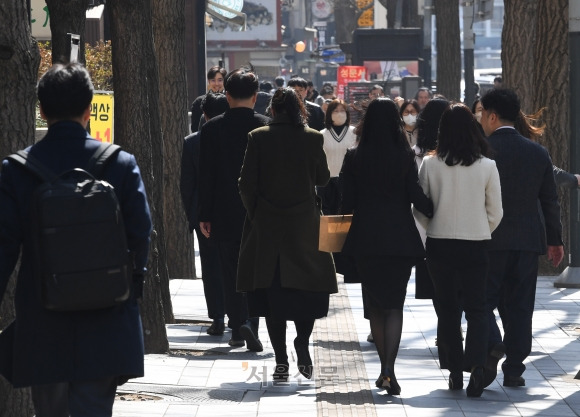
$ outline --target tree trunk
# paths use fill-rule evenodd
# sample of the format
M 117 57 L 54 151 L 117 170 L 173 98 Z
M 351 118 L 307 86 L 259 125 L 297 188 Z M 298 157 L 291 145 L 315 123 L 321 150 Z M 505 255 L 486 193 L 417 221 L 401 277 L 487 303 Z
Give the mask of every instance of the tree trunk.
M 9 154 L 31 145 L 34 141 L 35 119 L 36 87 L 40 57 L 37 44 L 31 36 L 27 4 L 26 0 L 0 2 L 0 21 L 5 23 L 0 41 L 0 110 L 0 157 L 3 158 Z M 29 389 L 13 389 L 5 379 L 0 376 L 0 417 L 28 417 L 34 415 Z M 0 301 L 0 332 L 15 318 L 14 305 L 14 296 L 16 281 L 16 270 L 10 280 L 5 295 Z
M 168 348 L 162 293 L 167 290 L 168 276 L 164 241 L 163 200 L 163 140 L 159 115 L 159 82 L 152 30 L 151 0 L 110 0 L 107 4 L 111 17 L 112 53 L 115 99 L 115 138 L 116 142 L 135 155 L 141 170 L 148 195 L 154 227 L 151 239 L 151 247 L 146 282 L 141 310 L 145 340 L 145 349 L 147 353 L 160 353 L 167 352 Z
M 338 44 L 343 43 L 348 43 L 352 42 L 352 36 L 353 32 L 357 27 L 357 20 L 359 16 L 358 9 L 354 0 L 335 0 L 334 11 L 336 26 L 336 41 Z
M 569 144 L 570 132 L 569 96 L 570 92 L 569 77 L 568 21 L 568 0 L 538 1 L 537 16 L 537 36 L 534 44 L 535 70 L 532 75 L 533 81 L 533 109 L 545 107 L 544 118 L 546 125 L 545 133 L 540 141 L 548 150 L 555 165 L 568 171 L 570 150 Z M 561 217 L 563 232 L 564 247 L 569 250 L 569 231 L 570 221 L 569 202 L 570 190 L 559 189 L 559 193 L 561 208 Z M 560 274 L 568 263 L 568 256 L 564 256 L 564 262 L 555 270 L 545 256 L 540 258 L 540 274 Z
M 193 238 L 188 228 L 187 219 L 181 203 L 179 185 L 181 153 L 183 146 L 183 138 L 188 134 L 187 117 L 188 108 L 185 51 L 185 0 L 158 0 L 153 3 L 153 26 L 156 51 L 159 63 L 161 124 L 164 137 L 164 211 L 168 270 L 170 278 L 194 278 L 194 261 Z M 166 309 L 166 321 L 169 313 Z
M 67 43 L 67 33 L 76 34 L 81 36 L 79 48 L 79 62 L 85 63 L 85 43 L 84 39 L 86 16 L 86 12 L 89 2 L 88 0 L 45 0 L 49 10 L 50 17 L 51 39 L 53 63 L 60 62 L 69 62 L 70 56 L 66 55 L 70 52 L 70 47 Z
M 421 27 L 420 19 L 419 18 L 417 1 L 401 0 L 384 0 L 379 2 L 387 9 L 387 28 L 395 28 L 395 25 L 397 17 L 397 9 L 399 6 L 401 15 L 400 18 L 401 28 L 414 28 Z
M 459 101 L 460 97 L 461 73 L 462 66 L 461 61 L 459 20 L 459 3 L 456 1 L 442 0 L 435 0 L 436 29 L 437 33 L 436 39 L 437 51 L 437 77 L 436 81 L 437 93 L 444 95 L 447 99 Z
M 534 107 L 534 78 L 536 67 L 534 46 L 536 42 L 537 0 L 523 0 L 519 1 L 504 1 L 504 23 L 502 33 L 502 49 L 501 53 L 503 86 L 514 90 L 520 98 L 522 110 L 526 113 L 533 113 L 538 109 Z
M 535 0 L 505 1 L 505 17 L 502 35 L 502 69 L 504 86 L 514 89 L 521 100 L 522 110 L 526 113 L 532 113 L 546 106 L 543 118 L 546 128 L 540 143 L 547 148 L 555 165 L 563 169 L 568 169 L 570 127 L 568 106 L 563 104 L 569 103 L 568 0 L 541 1 Z M 569 190 L 559 190 L 559 194 L 562 211 L 563 239 L 567 251 L 569 240 Z M 568 258 L 566 255 L 563 262 L 557 270 L 552 267 L 545 257 L 540 258 L 540 274 L 551 275 L 560 273 L 567 265 Z

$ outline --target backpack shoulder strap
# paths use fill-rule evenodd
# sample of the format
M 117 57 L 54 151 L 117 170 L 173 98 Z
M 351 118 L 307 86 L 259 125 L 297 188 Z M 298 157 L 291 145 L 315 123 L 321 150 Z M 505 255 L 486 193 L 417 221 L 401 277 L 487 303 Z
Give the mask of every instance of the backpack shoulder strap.
M 35 174 L 40 179 L 45 182 L 52 182 L 59 178 L 51 171 L 47 168 L 37 159 L 24 150 L 21 150 L 16 153 L 8 156 L 5 158 L 16 162 L 23 166 L 27 169 Z
M 108 159 L 119 152 L 121 150 L 121 146 L 109 143 L 102 143 L 92 156 L 89 161 L 86 170 L 92 174 L 95 178 L 99 178 L 101 175 L 105 164 Z

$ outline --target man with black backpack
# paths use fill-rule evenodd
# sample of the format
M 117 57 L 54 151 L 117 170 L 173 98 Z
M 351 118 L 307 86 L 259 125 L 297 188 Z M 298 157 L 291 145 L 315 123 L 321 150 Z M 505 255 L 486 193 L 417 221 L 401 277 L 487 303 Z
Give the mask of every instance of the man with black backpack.
M 80 64 L 54 65 L 39 81 L 38 87 L 41 115 L 47 120 L 49 128 L 46 136 L 36 144 L 3 160 L 0 178 L 0 301 L 4 295 L 9 278 L 21 254 L 15 299 L 16 320 L 0 334 L 0 373 L 16 387 L 30 387 L 37 417 L 84 416 L 111 416 L 117 385 L 144 374 L 144 345 L 137 298 L 141 297 L 152 225 L 144 185 L 134 156 L 115 146 L 107 146 L 92 138 L 85 130 L 90 117 L 93 88 L 88 71 Z

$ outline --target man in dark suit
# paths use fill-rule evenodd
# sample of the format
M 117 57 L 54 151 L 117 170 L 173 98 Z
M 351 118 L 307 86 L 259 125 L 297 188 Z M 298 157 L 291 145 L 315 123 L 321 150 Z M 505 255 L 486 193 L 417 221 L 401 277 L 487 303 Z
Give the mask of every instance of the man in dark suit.
M 199 177 L 200 155 L 200 130 L 185 138 L 183 148 L 181 163 L 180 192 L 186 215 L 188 219 L 190 233 L 195 230 L 199 246 L 204 292 L 209 318 L 214 320 L 205 333 L 212 335 L 221 336 L 224 332 L 225 327 L 224 323 L 225 307 L 223 283 L 217 246 L 211 243 L 202 233 L 199 227 L 198 213 L 199 207 Z M 223 113 L 229 108 L 225 94 L 209 92 L 205 96 L 200 105 L 206 121 Z
M 253 351 L 262 351 L 263 347 L 258 337 L 258 318 L 248 319 L 247 301 L 244 294 L 236 292 L 236 278 L 239 252 L 244 220 L 246 213 L 238 191 L 238 182 L 247 144 L 249 132 L 268 123 L 270 119 L 253 111 L 259 89 L 258 78 L 251 67 L 242 67 L 227 74 L 225 86 L 229 108 L 225 113 L 210 120 L 201 128 L 200 187 L 200 228 L 205 237 L 217 245 L 223 274 L 226 309 L 232 334 L 229 344 L 233 346 L 244 346 L 244 340 L 248 348 Z
M 498 361 L 506 354 L 506 359 L 502 365 L 504 376 L 503 385 L 508 387 L 525 386 L 525 381 L 522 375 L 525 370 L 524 361 L 531 351 L 532 335 L 532 324 L 538 268 L 538 255 L 546 253 L 555 268 L 563 258 L 562 228 L 560 220 L 560 210 L 551 159 L 546 149 L 519 134 L 513 127 L 520 110 L 519 99 L 513 91 L 505 89 L 493 89 L 480 100 L 483 106 L 481 123 L 490 144 L 500 177 L 504 215 L 500 224 L 494 232 L 489 246 L 490 268 L 487 284 L 487 306 L 490 324 L 488 361 L 485 367 L 484 385 L 488 386 L 496 378 Z M 494 312 L 495 307 L 499 310 L 504 332 L 503 342 Z M 545 229 L 541 218 L 542 214 L 545 220 Z
M 134 263 L 132 291 L 129 298 L 117 306 L 105 309 L 66 313 L 47 310 L 41 303 L 36 269 L 39 263 L 35 254 L 30 226 L 33 216 L 31 210 L 31 199 L 40 182 L 31 171 L 9 160 L 4 160 L 0 180 L 0 302 L 5 292 L 7 283 L 21 253 L 22 254 L 15 297 L 16 318 L 12 324 L 0 334 L 0 372 L 16 387 L 31 386 L 32 398 L 37 416 L 50 416 L 111 415 L 117 386 L 131 378 L 144 376 L 144 350 L 142 329 L 137 300 L 141 295 L 149 247 L 149 239 L 152 225 L 144 186 L 134 155 L 121 151 L 108 159 L 101 177 L 113 186 L 121 209 L 130 255 Z M 67 172 L 78 167 L 85 167 L 101 143 L 90 136 L 85 129 L 90 118 L 93 88 L 88 71 L 81 64 L 72 63 L 66 65 L 56 64 L 39 80 L 38 89 L 41 115 L 48 123 L 48 133 L 42 140 L 27 149 L 29 155 L 34 157 L 49 170 L 55 173 Z
M 308 93 L 308 82 L 302 78 L 298 77 L 293 77 L 288 82 L 288 86 L 294 89 L 301 97 L 304 102 L 306 109 L 308 113 L 308 126 L 313 129 L 320 131 L 325 128 L 324 120 L 325 116 L 320 106 L 305 99 Z

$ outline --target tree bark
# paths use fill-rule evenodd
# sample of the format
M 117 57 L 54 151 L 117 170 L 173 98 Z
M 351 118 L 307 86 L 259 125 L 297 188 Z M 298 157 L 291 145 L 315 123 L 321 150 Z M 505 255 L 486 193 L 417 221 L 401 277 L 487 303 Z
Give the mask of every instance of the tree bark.
M 533 113 L 538 109 L 534 107 L 534 78 L 536 67 L 534 46 L 536 42 L 537 22 L 537 0 L 523 0 L 519 1 L 504 1 L 504 23 L 502 31 L 502 50 L 501 54 L 503 86 L 514 90 L 519 95 L 522 109 L 525 113 Z
M 46 0 L 50 15 L 51 40 L 53 63 L 60 62 L 69 62 L 70 58 L 67 54 L 71 51 L 67 43 L 67 33 L 76 34 L 81 36 L 79 48 L 79 62 L 85 63 L 85 43 L 84 39 L 86 16 L 86 12 L 89 2 L 88 0 Z
M 26 147 L 34 143 L 36 91 L 36 86 L 40 57 L 37 44 L 31 36 L 27 4 L 26 0 L 0 2 L 0 21 L 5 23 L 0 38 L 0 105 L 0 157 L 3 158 L 9 154 Z M 0 417 L 28 417 L 34 414 L 29 389 L 15 389 L 0 375 Z M 0 332 L 8 326 L 15 318 L 14 297 L 17 270 L 10 279 L 5 295 L 0 301 Z
M 145 349 L 147 353 L 161 353 L 169 351 L 166 331 L 162 293 L 169 290 L 164 287 L 168 280 L 166 257 L 163 206 L 163 139 L 159 111 L 159 78 L 153 40 L 151 0 L 110 0 L 107 4 L 111 17 L 112 53 L 115 99 L 115 138 L 116 142 L 135 155 L 141 170 L 148 195 L 154 226 L 151 241 L 151 248 L 143 300 L 141 304 L 141 310 L 145 340 Z
M 343 43 L 348 43 L 352 42 L 352 36 L 353 32 L 357 27 L 357 20 L 360 15 L 355 0 L 335 0 L 334 7 L 335 21 L 337 22 L 336 27 L 336 41 L 338 44 Z
M 459 20 L 459 3 L 456 1 L 442 0 L 435 0 L 436 27 L 437 63 L 437 78 L 436 83 L 437 89 L 437 93 L 444 95 L 447 99 L 459 101 L 460 97 L 461 73 L 462 66 L 461 61 Z
M 387 9 L 387 28 L 394 28 L 397 16 L 397 6 L 401 7 L 401 28 L 414 28 L 421 27 L 420 20 L 418 13 L 418 8 L 417 1 L 399 0 L 384 0 L 379 2 Z
M 183 138 L 188 134 L 187 117 L 188 108 L 185 51 L 185 0 L 158 0 L 153 3 L 153 26 L 156 51 L 159 63 L 161 124 L 164 137 L 164 188 L 165 202 L 164 206 L 167 256 L 167 262 L 170 278 L 194 278 L 194 266 L 193 236 L 189 232 L 186 216 L 181 203 L 179 185 L 181 153 L 183 146 Z M 173 313 L 166 310 L 166 320 Z

